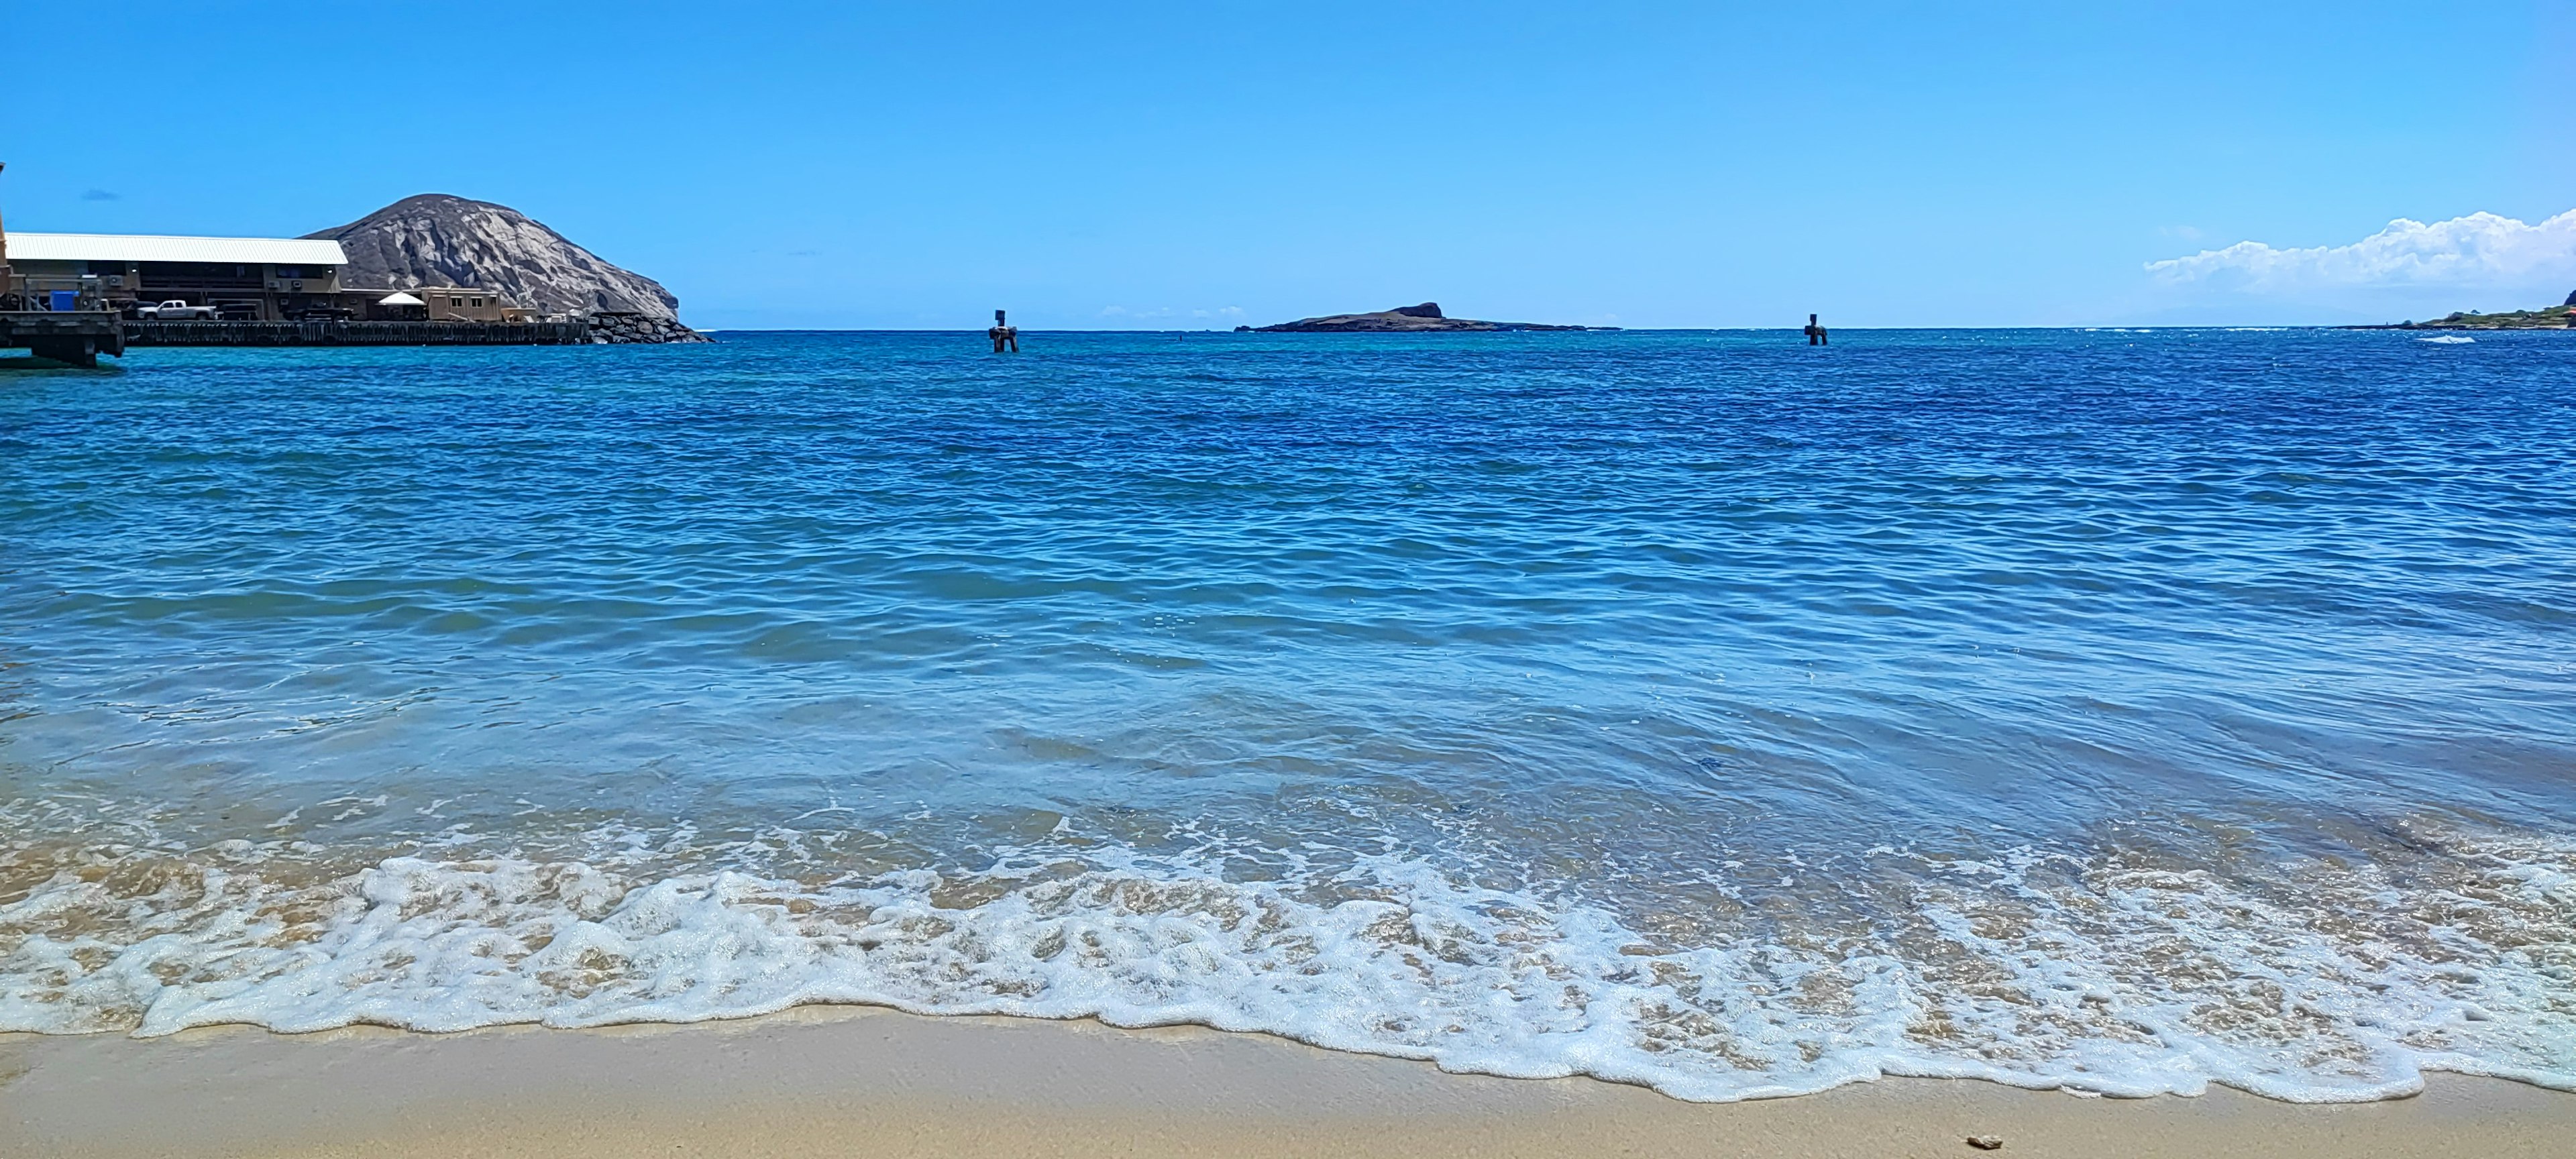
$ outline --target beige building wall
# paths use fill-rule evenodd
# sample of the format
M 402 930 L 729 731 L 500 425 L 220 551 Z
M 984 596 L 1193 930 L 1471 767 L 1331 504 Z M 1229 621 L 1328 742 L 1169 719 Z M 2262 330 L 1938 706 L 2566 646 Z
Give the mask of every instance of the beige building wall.
M 422 299 L 427 305 L 430 319 L 440 321 L 506 321 L 515 308 L 496 291 L 480 289 L 424 286 L 403 291 Z
M 334 294 L 340 287 L 338 266 L 295 266 L 271 264 L 266 267 L 267 287 L 272 294 Z

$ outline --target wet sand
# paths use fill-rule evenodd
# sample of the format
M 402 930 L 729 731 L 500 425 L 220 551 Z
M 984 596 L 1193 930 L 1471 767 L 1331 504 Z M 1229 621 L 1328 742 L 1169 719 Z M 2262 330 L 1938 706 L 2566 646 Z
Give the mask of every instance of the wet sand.
M 810 1009 L 739 1022 L 572 1031 L 511 1028 L 438 1036 L 366 1028 L 290 1037 L 245 1028 L 193 1031 L 163 1039 L 0 1035 L 0 1156 L 172 1157 L 833 1156 L 1480 1156 L 1602 1155 L 1967 1156 L 1969 1135 L 2001 1136 L 2004 1156 L 2563 1156 L 2576 1133 L 2576 1096 L 2508 1082 L 2438 1076 L 2420 1098 L 2349 1106 L 2293 1106 L 2219 1089 L 2200 1099 L 2101 1100 L 1966 1081 L 1892 1079 L 1799 1098 L 1718 1105 L 1686 1104 L 1644 1089 L 1578 1079 L 1525 1081 L 1445 1074 L 1427 1064 L 1323 1051 L 1283 1039 L 1182 1028 L 1133 1032 L 1086 1022 L 921 1017 L 867 1009 Z

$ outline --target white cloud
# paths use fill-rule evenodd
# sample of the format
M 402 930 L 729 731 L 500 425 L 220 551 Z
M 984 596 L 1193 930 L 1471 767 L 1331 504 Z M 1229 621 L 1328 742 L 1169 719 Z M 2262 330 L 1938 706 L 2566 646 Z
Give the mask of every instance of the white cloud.
M 2191 256 L 2147 263 L 2146 270 L 2169 282 L 2214 282 L 2253 291 L 2384 288 L 2414 286 L 2521 288 L 2576 281 L 2576 209 L 2535 224 L 2483 212 L 2429 224 L 2400 218 L 2378 233 L 2346 246 L 2282 249 L 2249 240 Z

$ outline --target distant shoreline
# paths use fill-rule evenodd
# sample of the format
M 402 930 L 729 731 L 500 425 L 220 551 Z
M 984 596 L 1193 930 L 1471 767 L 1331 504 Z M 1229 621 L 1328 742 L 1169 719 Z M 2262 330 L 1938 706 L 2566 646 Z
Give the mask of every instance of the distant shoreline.
M 2508 312 L 2501 314 L 2455 313 L 2442 319 L 2420 322 L 2408 321 L 2392 324 L 2358 325 L 2339 327 L 2354 330 L 2576 330 L 2576 308 L 2557 307 L 2538 310 Z

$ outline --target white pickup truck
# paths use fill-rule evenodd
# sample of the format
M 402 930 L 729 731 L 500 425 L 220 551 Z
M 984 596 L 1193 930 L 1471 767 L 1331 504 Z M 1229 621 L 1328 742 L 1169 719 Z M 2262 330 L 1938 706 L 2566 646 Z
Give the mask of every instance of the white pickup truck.
M 141 319 L 158 320 L 188 320 L 192 319 L 215 320 L 219 316 L 212 306 L 192 306 L 182 300 L 173 299 L 149 306 L 139 306 L 136 310 L 136 316 Z

